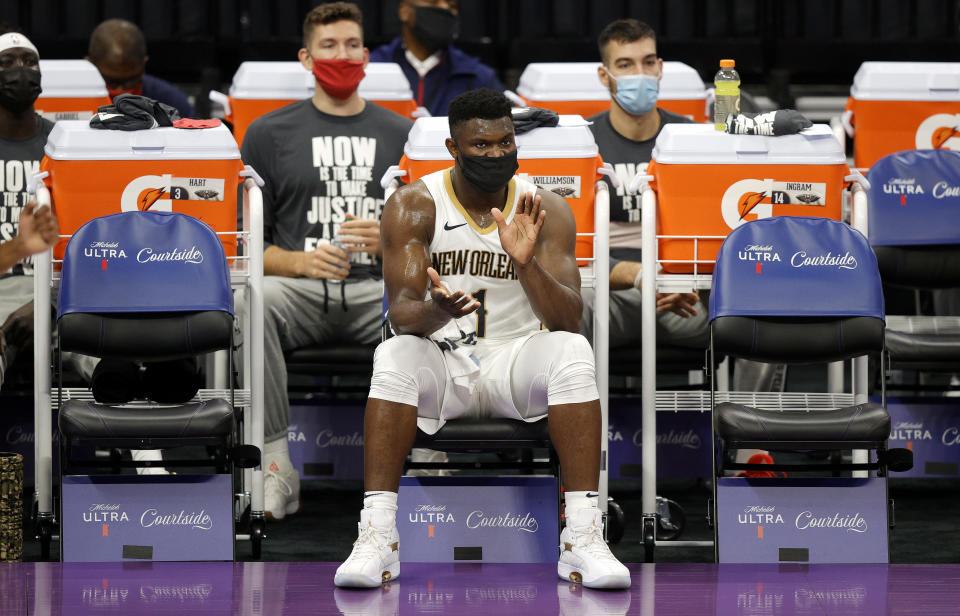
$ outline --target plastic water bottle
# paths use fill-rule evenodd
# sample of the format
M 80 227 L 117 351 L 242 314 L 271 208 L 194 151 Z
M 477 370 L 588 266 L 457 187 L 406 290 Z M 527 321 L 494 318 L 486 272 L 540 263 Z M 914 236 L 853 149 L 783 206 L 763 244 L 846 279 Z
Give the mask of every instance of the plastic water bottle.
M 717 131 L 726 131 L 726 120 L 729 114 L 738 114 L 740 109 L 740 77 L 735 68 L 735 61 L 731 59 L 721 59 L 720 68 L 715 77 L 714 125 Z

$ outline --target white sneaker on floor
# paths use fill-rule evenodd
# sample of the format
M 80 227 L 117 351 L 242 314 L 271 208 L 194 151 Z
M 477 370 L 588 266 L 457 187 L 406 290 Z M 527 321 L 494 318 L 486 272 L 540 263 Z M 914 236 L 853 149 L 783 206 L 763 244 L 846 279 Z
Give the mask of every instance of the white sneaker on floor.
M 280 470 L 276 462 L 271 462 L 264 472 L 264 506 L 266 518 L 270 520 L 282 520 L 287 516 L 299 512 L 301 507 L 300 494 L 300 481 L 299 472 L 292 468 L 285 471 Z
M 382 509 L 365 509 L 361 510 L 361 517 L 358 527 L 358 537 L 354 544 L 350 556 L 337 568 L 334 581 L 335 585 L 341 587 L 372 588 L 380 587 L 382 583 L 398 579 L 400 572 L 399 549 L 399 537 L 395 520 L 395 512 Z
M 581 584 L 589 588 L 622 589 L 630 587 L 631 583 L 629 570 L 612 554 L 603 537 L 602 528 L 602 515 L 599 509 L 590 507 L 578 510 L 567 514 L 567 525 L 561 533 L 560 544 L 560 555 L 558 563 L 558 575 L 562 579 Z

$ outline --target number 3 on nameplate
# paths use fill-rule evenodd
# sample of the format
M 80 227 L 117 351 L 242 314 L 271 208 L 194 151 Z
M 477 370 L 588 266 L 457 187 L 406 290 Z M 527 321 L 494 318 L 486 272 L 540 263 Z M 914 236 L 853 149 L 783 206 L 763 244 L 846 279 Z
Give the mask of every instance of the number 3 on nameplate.
M 477 318 L 476 329 L 476 334 L 479 339 L 485 337 L 486 319 L 487 314 L 485 304 L 486 289 L 481 289 L 471 294 L 474 299 L 480 304 L 480 306 L 475 313 Z

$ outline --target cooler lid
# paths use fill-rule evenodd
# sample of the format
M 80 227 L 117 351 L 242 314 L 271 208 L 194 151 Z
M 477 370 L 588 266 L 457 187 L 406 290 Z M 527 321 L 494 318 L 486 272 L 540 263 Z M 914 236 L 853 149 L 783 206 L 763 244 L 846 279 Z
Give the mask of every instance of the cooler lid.
M 956 101 L 960 101 L 960 62 L 863 62 L 855 75 L 851 91 L 852 98 L 860 100 Z
M 597 157 L 599 150 L 588 124 L 580 115 L 561 115 L 559 125 L 551 128 L 538 128 L 517 136 L 518 159 L 589 158 Z M 404 153 L 410 160 L 452 160 L 445 146 L 445 140 L 450 136 L 448 118 L 444 116 L 417 118 L 404 146 Z
M 610 99 L 610 93 L 601 83 L 597 74 L 598 62 L 571 62 L 569 63 L 531 63 L 526 67 L 521 75 L 517 90 L 518 94 L 532 101 L 605 100 Z M 665 61 L 659 96 L 663 100 L 703 100 L 706 96 L 706 88 L 698 73 L 690 66 L 678 61 Z
M 287 100 L 296 100 L 312 97 L 314 90 L 315 80 L 311 72 L 307 71 L 299 62 L 293 61 L 274 62 L 266 61 L 248 61 L 242 63 L 235 74 L 229 92 L 232 99 Z M 361 97 L 371 100 L 409 100 L 413 98 L 409 83 L 399 66 L 395 63 L 371 63 L 366 67 L 365 74 L 358 88 Z
M 64 120 L 56 123 L 47 140 L 44 150 L 46 156 L 54 160 L 216 160 L 239 159 L 240 154 L 235 138 L 224 125 L 207 129 L 181 129 L 169 127 L 130 131 L 92 129 L 87 121 Z
M 816 124 L 798 134 L 774 137 L 762 136 L 731 135 L 717 130 L 710 124 L 699 124 L 672 123 L 664 125 L 656 141 L 652 156 L 658 164 L 802 164 L 806 165 L 845 164 L 846 160 L 843 148 L 827 124 Z
M 88 98 L 107 97 L 108 93 L 105 83 L 97 68 L 87 60 L 40 60 L 41 82 L 42 93 L 39 98 Z

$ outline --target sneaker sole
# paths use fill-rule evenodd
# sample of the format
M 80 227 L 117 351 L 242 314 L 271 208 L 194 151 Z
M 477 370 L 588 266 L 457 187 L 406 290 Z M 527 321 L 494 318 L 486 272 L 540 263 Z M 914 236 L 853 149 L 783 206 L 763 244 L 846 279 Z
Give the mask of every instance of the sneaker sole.
M 562 562 L 558 562 L 558 577 L 566 581 L 581 584 L 586 587 L 596 589 L 625 589 L 631 587 L 631 580 L 629 576 L 625 578 L 621 576 L 611 575 L 600 576 L 592 579 L 584 579 L 583 575 L 581 570 L 571 565 Z
M 390 565 L 383 571 L 379 580 L 367 577 L 361 574 L 351 574 L 335 575 L 334 584 L 339 587 L 358 588 L 377 588 L 386 582 L 391 582 L 397 579 L 400 574 L 400 563 L 397 562 Z

